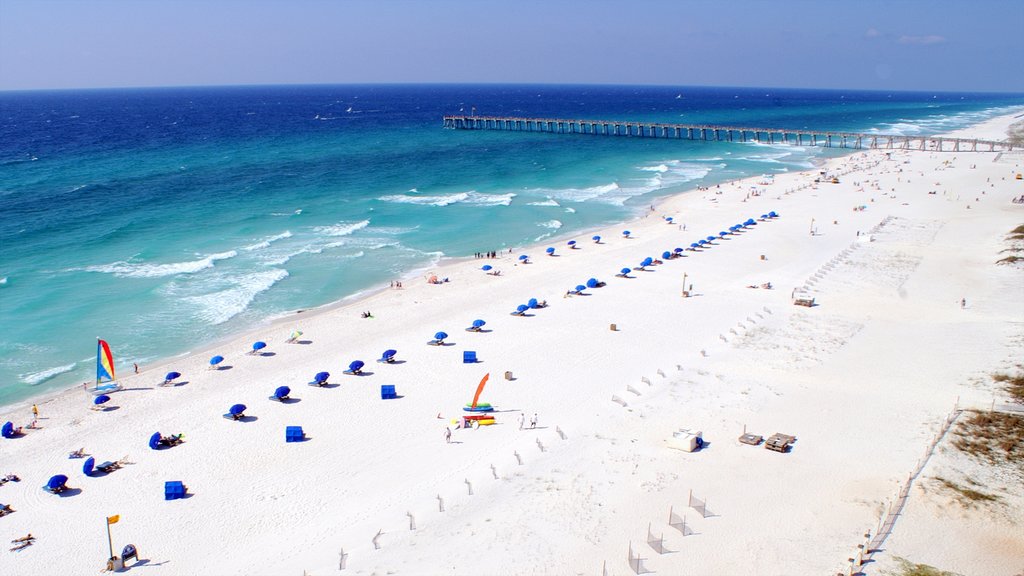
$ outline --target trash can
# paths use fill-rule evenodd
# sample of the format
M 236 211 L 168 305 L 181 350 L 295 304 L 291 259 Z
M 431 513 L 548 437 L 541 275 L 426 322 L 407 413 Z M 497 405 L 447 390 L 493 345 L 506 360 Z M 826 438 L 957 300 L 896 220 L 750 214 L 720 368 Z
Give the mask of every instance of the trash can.
M 617 324 L 615 323 L 611 323 L 610 326 L 610 330 L 613 331 L 617 331 Z
M 505 379 L 510 381 L 513 380 L 513 375 L 511 371 L 506 371 L 504 374 Z

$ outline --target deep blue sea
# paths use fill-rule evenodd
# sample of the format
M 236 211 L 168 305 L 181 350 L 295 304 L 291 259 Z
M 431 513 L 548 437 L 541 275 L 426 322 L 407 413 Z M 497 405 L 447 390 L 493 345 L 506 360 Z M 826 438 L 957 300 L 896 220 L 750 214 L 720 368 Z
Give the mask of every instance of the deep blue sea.
M 947 131 L 1019 109 L 1024 95 L 876 92 L 683 87 L 438 85 L 346 85 L 338 86 L 231 87 L 0 93 L 0 404 L 93 379 L 97 335 L 110 342 L 119 372 L 188 351 L 295 310 L 326 304 L 378 286 L 446 258 L 526 244 L 628 218 L 662 195 L 745 176 L 807 169 L 836 150 L 752 144 L 451 130 L 442 129 L 442 115 L 456 113 L 657 121 L 917 134 Z

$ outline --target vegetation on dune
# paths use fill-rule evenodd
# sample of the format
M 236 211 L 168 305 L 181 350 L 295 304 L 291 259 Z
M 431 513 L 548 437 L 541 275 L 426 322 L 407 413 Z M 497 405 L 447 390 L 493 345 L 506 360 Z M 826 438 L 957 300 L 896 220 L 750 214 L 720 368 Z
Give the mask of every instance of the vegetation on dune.
M 963 486 L 942 477 L 936 477 L 935 480 L 939 483 L 942 488 L 953 492 L 956 500 L 965 507 L 969 507 L 976 503 L 994 502 L 1000 500 L 999 496 L 988 494 L 972 488 Z
M 1004 388 L 1014 401 L 1018 403 L 1024 403 L 1024 371 L 1015 375 L 1004 373 L 998 373 L 991 375 L 994 381 L 1004 384 Z
M 1006 239 L 1010 242 L 1024 241 L 1024 225 L 1020 225 L 1010 231 Z M 1024 259 L 1024 258 L 1015 255 L 1011 255 L 997 261 L 997 264 L 1014 264 Z M 1009 252 L 1019 252 L 1023 250 L 1020 247 L 1011 245 L 1010 247 L 1000 252 L 1000 253 Z
M 1008 464 L 1024 475 L 1024 417 L 1018 415 L 998 412 L 982 412 L 972 411 L 969 417 L 959 423 L 953 432 L 952 444 L 956 449 L 994 465 Z
M 897 572 L 886 572 L 894 576 L 963 576 L 957 573 L 941 570 L 932 566 L 925 564 L 914 563 L 904 558 L 896 557 L 895 559 L 898 565 Z

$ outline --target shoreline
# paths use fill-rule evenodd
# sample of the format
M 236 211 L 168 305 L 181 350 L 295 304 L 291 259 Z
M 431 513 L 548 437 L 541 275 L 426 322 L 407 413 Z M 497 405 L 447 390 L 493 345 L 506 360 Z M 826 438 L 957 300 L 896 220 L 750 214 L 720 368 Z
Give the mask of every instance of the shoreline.
M 129 380 L 151 372 L 157 376 L 171 369 L 175 360 L 192 356 L 217 354 L 219 348 L 244 339 L 259 340 L 265 332 L 275 331 L 313 317 L 369 301 L 383 293 L 390 292 L 388 288 L 364 288 L 334 301 L 321 305 L 288 312 L 282 315 L 262 319 L 256 326 L 248 327 L 214 340 L 198 349 L 184 351 L 176 355 L 157 359 L 137 374 L 130 374 L 122 379 Z M 543 248 L 550 244 L 564 244 L 575 237 L 589 237 L 609 228 L 633 226 L 664 207 L 678 203 L 682 196 L 702 192 L 699 187 L 682 189 L 654 199 L 651 210 L 640 209 L 633 217 L 598 227 L 582 230 L 574 234 L 554 235 L 542 242 L 537 242 L 511 247 L 511 254 L 517 254 L 524 250 L 536 249 L 538 254 L 543 254 Z M 1010 131 L 1021 122 L 1004 125 L 1008 119 L 1020 119 L 1024 113 L 1013 111 L 940 136 L 951 137 L 973 137 L 1005 140 L 1011 137 Z M 16 409 L 47 402 L 81 390 L 81 383 L 29 396 L 22 400 L 0 405 L 0 415 Z M 415 268 L 407 272 L 399 281 L 415 280 L 426 271 L 453 269 L 475 258 L 442 256 L 437 263 Z M 809 170 L 823 170 L 843 164 L 843 160 L 869 149 L 849 149 L 848 153 L 833 157 L 819 156 L 812 158 L 813 167 L 803 170 L 774 174 L 775 177 L 804 174 Z M 711 186 L 757 186 L 761 175 L 754 175 L 710 185 L 704 192 L 709 191 Z M 1000 131 L 991 131 L 992 126 L 1000 127 Z M 511 265 L 516 265 L 516 260 L 510 260 Z M 504 260 L 500 255 L 495 262 Z M 1003 137 L 995 138 L 1000 132 Z
M 822 168 L 776 175 L 774 184 L 755 185 L 759 176 L 674 195 L 629 221 L 529 245 L 491 262 L 503 274 L 486 276 L 475 258 L 443 263 L 431 269 L 452 282 L 428 286 L 419 271 L 404 290 L 385 290 L 283 318 L 125 378 L 108 411 L 94 411 L 67 391 L 40 406 L 42 428 L 3 442 L 8 469 L 23 480 L 0 487 L 0 497 L 17 511 L 1 523 L 9 539 L 31 532 L 38 540 L 24 552 L 7 556 L 16 573 L 83 572 L 106 561 L 106 535 L 93 527 L 102 515 L 120 514 L 113 541 L 136 543 L 154 574 L 334 572 L 341 556 L 354 573 L 534 574 L 627 571 L 626 548 L 639 549 L 653 532 L 674 555 L 643 550 L 647 570 L 663 573 L 821 573 L 842 571 L 954 404 L 987 407 L 994 391 L 977 378 L 1020 356 L 1020 268 L 994 264 L 1009 232 L 1024 215 L 1010 200 L 1024 193 L 1020 154 L 861 151 L 832 159 L 825 171 L 840 175 L 840 183 L 814 182 Z M 771 210 L 781 214 L 677 259 L 615 279 L 618 269 Z M 486 372 L 492 377 L 480 399 L 496 406 L 496 425 L 444 434 Z M 83 446 L 101 462 L 125 453 L 123 470 L 89 478 L 67 453 Z M 1005 550 L 960 556 L 978 575 L 1005 574 L 1013 558 Z M 783 455 L 736 440 L 747 431 L 767 437 L 776 432 L 796 436 L 796 443 Z M 926 562 L 935 556 L 926 544 L 895 539 L 875 566 L 896 554 Z M 951 538 L 965 543 L 1002 528 L 997 517 L 960 524 Z M 702 431 L 706 444 L 698 453 L 672 450 L 671 440 L 680 428 Z M 145 441 L 155 431 L 186 434 L 183 446 L 151 451 Z M 67 473 L 73 492 L 61 498 L 39 490 L 48 476 Z M 604 239 L 547 257 L 542 248 L 596 233 Z M 192 498 L 163 501 L 164 481 L 183 480 Z M 508 314 L 531 296 L 551 303 L 523 318 Z M 563 293 L 589 276 L 608 282 L 581 297 Z M 230 422 L 220 415 L 235 402 L 248 405 L 249 422 Z M 686 518 L 697 539 L 665 522 L 670 509 Z M 293 403 L 270 402 L 266 396 L 280 385 L 292 386 Z M 305 386 L 314 372 L 331 371 L 331 389 Z M 309 440 L 285 444 L 284 428 L 301 424 Z M 184 374 L 177 386 L 157 387 L 166 368 Z M 363 377 L 339 373 L 355 358 L 367 361 Z M 271 355 L 246 355 L 254 338 L 268 342 Z M 451 334 L 448 347 L 424 344 L 439 329 Z M 27 420 L 28 407 L 0 411 L 19 425 Z M 302 329 L 308 344 L 281 344 L 293 328 Z M 797 289 L 817 299 L 814 307 L 793 306 Z M 399 350 L 395 365 L 372 362 L 388 348 Z M 462 331 L 475 317 L 488 321 L 482 334 Z M 207 369 L 211 352 L 225 355 L 224 370 Z M 382 385 L 395 385 L 400 399 L 381 399 Z M 516 263 L 522 251 L 534 252 L 531 265 Z M 687 493 L 709 504 L 695 508 Z M 536 428 L 515 424 L 537 418 Z

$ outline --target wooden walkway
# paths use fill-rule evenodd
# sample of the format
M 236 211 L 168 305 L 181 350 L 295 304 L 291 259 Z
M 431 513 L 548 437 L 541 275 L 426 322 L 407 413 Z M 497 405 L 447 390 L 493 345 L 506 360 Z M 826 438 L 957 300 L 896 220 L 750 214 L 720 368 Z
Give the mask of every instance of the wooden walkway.
M 707 141 L 777 143 L 805 146 L 820 146 L 837 148 L 922 150 L 956 152 L 1001 152 L 1014 150 L 1014 144 L 1004 141 L 926 136 L 887 135 L 883 134 L 783 129 L 691 124 L 673 124 L 627 121 L 453 115 L 443 117 L 444 128 L 471 130 L 495 130 L 521 132 L 538 132 L 556 134 L 576 134 Z

